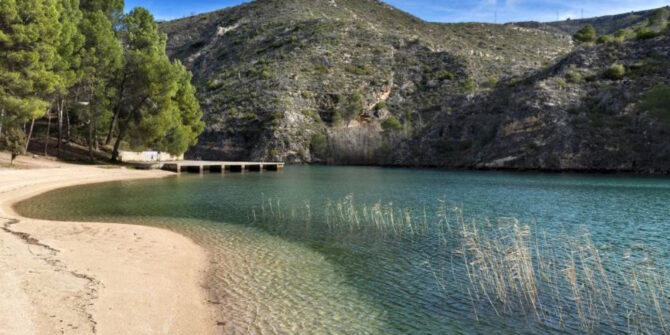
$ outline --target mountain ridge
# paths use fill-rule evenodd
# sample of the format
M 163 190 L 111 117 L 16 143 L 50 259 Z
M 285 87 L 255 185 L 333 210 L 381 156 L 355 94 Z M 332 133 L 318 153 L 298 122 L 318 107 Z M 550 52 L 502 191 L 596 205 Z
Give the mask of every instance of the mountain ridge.
M 293 0 L 289 1 L 261 0 L 215 12 L 161 24 L 161 29 L 168 34 L 168 53 L 193 71 L 207 126 L 198 146 L 188 154 L 193 157 L 208 159 L 280 159 L 295 163 L 319 163 L 356 164 L 557 170 L 668 171 L 667 163 L 638 162 L 629 147 L 621 156 L 627 157 L 624 163 L 605 154 L 606 150 L 573 144 L 587 132 L 575 123 L 580 114 L 567 110 L 582 108 L 583 93 L 617 88 L 621 81 L 608 82 L 600 74 L 613 64 L 623 61 L 631 68 L 638 61 L 659 58 L 630 51 L 641 46 L 665 55 L 666 34 L 644 41 L 631 40 L 616 45 L 578 46 L 573 43 L 568 25 L 529 23 L 499 25 L 429 23 L 376 0 Z M 529 123 L 527 107 L 511 97 L 539 106 L 547 95 L 559 100 L 553 118 L 540 109 L 534 109 L 534 117 L 545 122 L 536 128 L 553 134 L 557 142 L 536 140 L 529 136 L 521 138 L 509 137 L 510 125 Z M 598 30 L 608 32 L 630 20 L 622 15 L 592 20 Z M 631 33 L 649 19 L 654 11 L 638 12 Z M 636 102 L 613 103 L 611 108 L 633 108 Z M 667 83 L 666 73 L 659 70 L 650 76 Z M 584 158 L 588 151 L 589 156 L 603 156 L 604 163 L 592 162 Z M 570 59 L 591 57 L 596 61 L 574 64 Z M 603 57 L 600 53 L 621 53 L 622 59 Z M 568 72 L 581 76 L 578 82 L 564 78 Z M 653 124 L 647 126 L 662 137 Z M 540 148 L 531 150 L 532 142 Z M 642 59 L 623 59 L 628 56 Z

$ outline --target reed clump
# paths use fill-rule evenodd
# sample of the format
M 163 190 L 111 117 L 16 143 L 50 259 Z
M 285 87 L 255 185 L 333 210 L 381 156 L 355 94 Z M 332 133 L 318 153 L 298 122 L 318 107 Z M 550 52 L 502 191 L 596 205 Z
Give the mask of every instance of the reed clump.
M 501 219 L 494 223 L 487 221 L 482 223 L 459 220 L 460 228 L 454 239 L 460 247 L 455 251 L 462 259 L 466 280 L 465 285 L 473 300 L 473 306 L 481 306 L 473 313 L 481 315 L 487 305 L 497 316 L 532 316 L 541 324 L 551 329 L 570 330 L 581 333 L 668 334 L 667 324 L 670 300 L 665 291 L 667 272 L 654 266 L 649 260 L 633 259 L 625 260 L 615 255 L 605 257 L 593 241 L 587 229 L 582 228 L 578 234 L 547 237 L 547 233 L 528 225 L 524 225 L 516 219 Z
M 485 219 L 466 219 L 462 207 L 449 205 L 445 199 L 439 199 L 433 207 L 409 208 L 381 202 L 357 204 L 352 194 L 338 200 L 329 200 L 320 211 L 312 212 L 312 206 L 308 201 L 298 208 L 284 209 L 278 200 L 265 199 L 258 214 L 255 209 L 250 217 L 255 222 L 283 232 L 297 230 L 302 234 L 309 233 L 327 234 L 334 238 L 370 238 L 376 241 L 387 240 L 428 243 L 436 248 L 426 263 L 430 277 L 435 279 L 436 288 L 446 296 L 460 295 L 471 304 L 474 317 L 531 318 L 547 329 L 588 333 L 668 334 L 668 314 L 670 310 L 670 298 L 667 293 L 667 271 L 645 256 L 618 255 L 614 251 L 604 254 L 594 242 L 587 228 L 582 228 L 566 233 L 551 233 L 513 218 Z

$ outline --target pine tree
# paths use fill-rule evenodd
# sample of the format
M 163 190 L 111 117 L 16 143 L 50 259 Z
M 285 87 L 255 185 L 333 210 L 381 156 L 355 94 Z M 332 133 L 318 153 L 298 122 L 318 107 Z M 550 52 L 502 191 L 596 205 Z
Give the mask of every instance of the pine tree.
M 14 129 L 19 127 L 29 120 L 40 118 L 46 113 L 50 103 L 49 99 L 58 88 L 59 78 L 54 68 L 58 55 L 58 49 L 61 27 L 58 3 L 54 0 L 3 0 L 0 4 L 0 50 L 4 51 L 0 53 L 0 137 L 3 129 Z
M 52 109 L 57 110 L 58 120 L 58 156 L 61 156 L 61 148 L 63 137 L 63 124 L 64 112 L 67 105 L 67 101 L 71 88 L 81 80 L 83 75 L 82 66 L 82 49 L 85 43 L 85 38 L 80 29 L 80 25 L 83 18 L 83 14 L 79 7 L 79 0 L 59 0 L 59 8 L 61 28 L 61 32 L 57 47 L 58 49 L 54 66 L 54 70 L 59 79 L 56 85 L 56 90 Z M 49 140 L 47 137 L 45 144 L 45 153 Z
M 82 68 L 83 76 L 76 90 L 76 94 L 83 104 L 79 108 L 79 115 L 87 126 L 86 135 L 90 160 L 94 159 L 94 151 L 97 145 L 97 135 L 101 127 L 105 127 L 111 117 L 112 100 L 117 96 L 114 87 L 115 74 L 119 72 L 122 67 L 123 48 L 113 28 L 113 20 L 111 16 L 97 6 L 91 6 L 89 0 L 83 0 L 81 6 L 83 10 L 83 18 L 80 25 L 80 29 L 86 40 L 82 57 Z
M 24 137 L 16 135 L 28 121 L 42 117 L 51 108 L 58 112 L 58 135 L 59 155 L 63 139 L 64 112 L 68 115 L 68 132 L 70 128 L 69 115 L 87 126 L 89 153 L 92 160 L 100 127 L 110 127 L 109 137 L 117 135 L 112 159 L 116 158 L 121 144 L 134 148 L 152 147 L 175 154 L 183 153 L 190 145 L 195 144 L 204 127 L 201 110 L 195 96 L 191 73 L 179 62 L 172 63 L 166 54 L 166 36 L 158 31 L 158 27 L 150 11 L 138 8 L 123 16 L 123 0 L 3 0 L 0 4 L 0 107 L 0 139 L 7 134 L 3 147 L 14 148 L 19 144 L 23 146 Z M 45 152 L 48 145 L 48 128 Z M 33 131 L 31 125 L 28 140 Z
M 171 63 L 165 52 L 167 37 L 159 32 L 154 18 L 146 9 L 138 8 L 132 11 L 124 18 L 121 36 L 126 46 L 121 84 L 116 89 L 120 92 L 115 115 L 118 120 L 118 131 L 112 156 L 113 161 L 117 158 L 121 143 L 128 137 L 126 142 L 131 148 L 141 149 L 154 145 L 175 154 L 183 152 L 189 144 L 194 143 L 196 137 L 201 132 L 203 127 L 199 120 L 201 116 L 200 108 L 195 99 L 195 91 L 190 83 L 191 78 L 185 68 L 178 63 Z
M 105 143 L 107 146 L 111 143 L 119 118 L 127 106 L 123 105 L 128 103 L 128 98 L 134 94 L 131 87 L 138 84 L 138 78 L 134 77 L 137 74 L 132 71 L 141 71 L 139 67 L 134 67 L 138 59 L 144 56 L 154 56 L 158 55 L 165 50 L 166 37 L 158 33 L 158 29 L 153 17 L 149 11 L 143 8 L 136 8 L 123 18 L 119 35 L 123 39 L 125 44 L 124 57 L 124 65 L 116 75 L 116 82 L 117 96 L 108 134 Z
M 81 10 L 85 13 L 92 13 L 101 12 L 111 23 L 113 27 L 120 23 L 123 17 L 124 0 L 81 0 L 80 6 Z
M 165 129 L 165 132 L 154 145 L 155 149 L 168 152 L 174 155 L 178 155 L 186 151 L 188 147 L 196 144 L 198 136 L 204 129 L 204 124 L 201 120 L 202 114 L 199 103 L 195 95 L 195 87 L 191 84 L 192 75 L 180 62 L 176 62 L 171 66 L 176 76 L 177 90 L 169 105 L 165 116 L 171 120 L 171 125 Z

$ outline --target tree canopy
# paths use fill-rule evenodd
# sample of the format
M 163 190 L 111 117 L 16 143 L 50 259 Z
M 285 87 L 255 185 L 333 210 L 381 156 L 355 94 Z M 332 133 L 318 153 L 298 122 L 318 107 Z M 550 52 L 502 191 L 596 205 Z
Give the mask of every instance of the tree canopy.
M 23 1 L 9 0 L 3 0 L 0 6 L 0 61 L 0 125 L 6 127 L 14 127 L 25 122 L 30 119 L 42 117 L 46 112 L 50 104 L 47 98 L 57 90 L 60 79 L 58 75 L 56 66 L 60 44 L 61 26 L 59 19 L 59 4 L 54 0 L 27 0 Z
M 139 8 L 132 11 L 124 18 L 121 34 L 126 46 L 123 68 L 120 75 L 121 79 L 117 88 L 119 92 L 115 117 L 118 121 L 118 135 L 114 146 L 113 159 L 117 156 L 120 145 L 127 135 L 130 148 L 139 149 L 150 147 L 176 154 L 183 153 L 189 145 L 193 145 L 204 128 L 200 120 L 202 113 L 195 97 L 195 90 L 190 82 L 192 78 L 190 72 L 178 62 L 171 63 L 165 52 L 166 36 L 160 33 L 153 17 L 146 9 Z M 115 130 L 113 123 L 109 134 Z
M 191 74 L 181 63 L 170 61 L 165 50 L 167 37 L 160 32 L 152 14 L 147 9 L 137 8 L 124 15 L 124 0 L 3 0 L 0 4 L 0 136 L 18 140 L 15 129 L 25 129 L 26 122 L 44 117 L 50 109 L 58 116 L 58 148 L 63 142 L 63 121 L 67 118 L 68 142 L 71 128 L 75 138 L 85 138 L 91 152 L 101 144 L 114 142 L 113 159 L 122 146 L 137 149 L 151 148 L 179 155 L 196 143 L 197 138 L 204 128 Z M 29 142 L 32 131 L 32 124 L 26 137 Z M 108 135 L 108 141 L 102 141 L 101 135 Z

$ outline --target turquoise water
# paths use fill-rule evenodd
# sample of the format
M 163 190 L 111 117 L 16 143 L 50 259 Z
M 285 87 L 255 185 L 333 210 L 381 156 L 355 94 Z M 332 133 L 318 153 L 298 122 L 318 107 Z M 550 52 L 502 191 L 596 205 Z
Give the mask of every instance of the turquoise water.
M 169 179 L 110 183 L 54 191 L 19 204 L 16 210 L 27 216 L 49 219 L 136 223 L 169 228 L 189 236 L 209 250 L 212 265 L 208 281 L 212 302 L 219 306 L 226 333 L 409 334 L 619 333 L 664 331 L 668 308 L 664 270 L 668 262 L 670 179 L 585 175 L 390 169 L 355 167 L 288 167 L 284 172 L 191 176 L 182 176 Z M 538 295 L 529 300 L 514 287 L 502 287 L 512 303 L 495 297 L 486 276 L 495 272 L 479 264 L 470 234 L 476 226 L 478 246 L 493 245 L 511 283 L 524 271 L 515 268 L 517 259 L 509 248 L 515 241 L 507 235 L 515 226 L 529 229 L 529 237 L 522 238 L 521 249 L 530 251 Z M 569 264 L 575 264 L 579 285 L 569 285 Z M 587 235 L 592 244 L 583 244 Z

